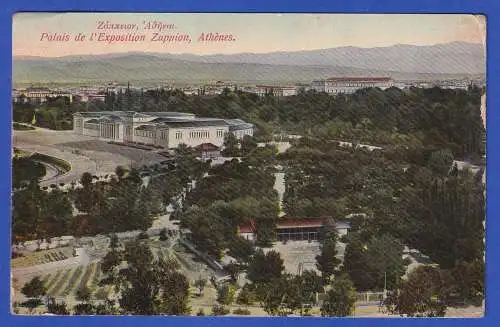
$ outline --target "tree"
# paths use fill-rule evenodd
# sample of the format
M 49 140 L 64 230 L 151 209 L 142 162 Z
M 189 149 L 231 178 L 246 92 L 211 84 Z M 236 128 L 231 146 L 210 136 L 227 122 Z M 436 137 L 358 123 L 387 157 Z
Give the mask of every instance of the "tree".
M 238 304 L 249 305 L 253 304 L 257 299 L 253 285 L 249 284 L 245 284 L 239 293 L 236 301 L 237 301 Z
M 88 172 L 84 172 L 81 177 L 80 181 L 82 185 L 84 188 L 88 188 L 92 183 L 93 177 L 92 179 L 92 174 Z
M 73 307 L 73 311 L 74 315 L 92 315 L 96 314 L 96 309 L 94 305 L 90 303 L 86 302 L 85 303 L 81 303 L 77 304 Z
M 234 237 L 229 247 L 229 255 L 233 257 L 242 262 L 248 263 L 255 251 L 252 242 L 241 237 Z
M 117 166 L 115 170 L 115 173 L 119 180 L 123 179 L 127 172 L 126 168 L 122 166 Z
M 197 289 L 198 287 L 199 294 L 197 295 L 201 296 L 206 285 L 206 279 L 201 278 L 201 275 L 196 281 L 195 279 L 194 285 Z
M 47 289 L 44 284 L 41 280 L 39 276 L 36 276 L 31 279 L 31 281 L 27 283 L 22 287 L 21 291 L 26 297 L 31 298 L 39 298 L 45 295 L 46 295 Z
M 127 244 L 125 249 L 124 258 L 127 263 L 127 268 L 120 270 L 120 277 L 124 281 L 117 285 L 121 293 L 121 297 L 119 301 L 121 308 L 127 313 L 142 315 L 153 315 L 156 309 L 157 297 L 159 293 L 158 280 L 153 269 L 153 255 L 148 245 L 137 240 L 134 242 Z
M 49 303 L 47 307 L 47 311 L 50 313 L 57 315 L 69 315 L 70 313 L 65 302 L 56 302 L 56 300 L 52 298 Z
M 166 229 L 167 228 L 163 228 L 163 230 L 162 228 L 159 234 L 159 237 L 160 241 L 165 241 L 167 240 Z
M 328 280 L 336 271 L 341 262 L 337 257 L 337 252 L 336 247 L 337 245 L 338 235 L 337 231 L 334 229 L 327 232 L 322 242 L 321 251 L 320 255 L 316 256 L 317 264 L 316 264 L 318 269 L 322 274 L 323 280 Z
M 174 315 L 185 315 L 189 314 L 191 310 L 188 305 L 189 295 L 189 283 L 185 275 L 177 271 L 173 271 L 168 268 L 166 273 L 160 278 L 160 286 L 162 290 L 161 303 L 159 307 L 159 312 L 163 314 Z
M 240 152 L 238 139 L 236 137 L 233 133 L 229 132 L 225 135 L 224 142 L 224 146 L 223 155 L 225 156 L 234 157 L 239 156 Z
M 221 305 L 214 305 L 212 308 L 212 315 L 214 316 L 227 315 L 230 311 L 225 306 Z
M 223 268 L 230 274 L 232 282 L 236 282 L 241 271 L 242 270 L 239 264 L 232 262 L 227 265 Z
M 257 143 L 253 137 L 249 135 L 245 135 L 241 141 L 241 151 L 242 155 L 247 155 L 257 148 L 258 144 Z
M 262 250 L 258 250 L 254 256 L 247 270 L 247 278 L 254 283 L 262 283 L 269 282 L 275 279 L 279 279 L 281 276 L 284 270 L 283 260 L 280 256 L 278 252 L 274 251 L 270 251 L 265 254 Z
M 311 270 L 305 270 L 299 277 L 300 288 L 301 298 L 303 302 L 309 304 L 316 303 L 316 294 L 322 291 L 323 289 L 322 283 L 322 279 L 315 271 Z
M 257 291 L 259 299 L 264 310 L 270 315 L 277 316 L 275 315 L 284 316 L 292 313 L 294 308 L 292 304 L 296 299 L 297 295 L 296 291 L 296 287 L 291 287 L 293 276 L 286 274 L 272 280 L 273 281 L 262 282 L 257 285 Z
M 324 316 L 343 317 L 352 315 L 354 311 L 356 299 L 356 294 L 354 286 L 346 274 L 344 274 L 334 279 L 330 285 L 330 290 L 328 290 L 326 298 L 321 308 L 321 315 Z
M 391 313 L 411 317 L 440 317 L 445 316 L 447 308 L 448 288 L 444 274 L 440 269 L 428 266 L 422 266 L 417 268 L 408 275 L 408 279 L 401 284 L 401 286 L 390 294 L 386 301 L 386 306 Z
M 484 268 L 485 264 L 483 260 L 477 258 L 476 260 L 469 262 L 460 261 L 450 272 L 454 282 L 453 283 L 457 289 L 459 300 L 462 303 L 466 303 L 470 300 L 475 306 L 480 306 L 484 298 Z
M 29 308 L 28 309 L 30 314 L 32 314 L 34 310 L 42 304 L 42 300 L 39 298 L 30 298 L 22 303 L 21 306 Z
M 444 176 L 448 175 L 453 163 L 453 154 L 448 148 L 443 150 L 436 151 L 431 154 L 429 159 L 427 165 L 433 172 L 439 176 Z
M 80 301 L 88 302 L 90 300 L 91 296 L 91 290 L 85 285 L 84 285 L 77 290 L 76 294 L 76 298 Z
M 229 305 L 233 302 L 235 293 L 235 287 L 232 285 L 230 285 L 225 284 L 220 286 L 217 289 L 217 300 L 220 304 L 225 305 Z
M 176 261 L 159 259 L 154 261 L 153 255 L 149 246 L 145 241 L 137 239 L 132 242 L 127 244 L 122 258 L 127 262 L 127 267 L 119 270 L 116 277 L 113 281 L 117 290 L 121 295 L 119 302 L 120 306 L 125 313 L 144 315 L 164 314 L 175 315 L 182 315 L 189 314 L 190 310 L 188 305 L 189 293 L 189 283 L 186 277 L 177 270 L 180 268 Z
M 403 246 L 399 241 L 390 235 L 384 234 L 377 236 L 373 236 L 365 243 L 358 233 L 352 233 L 348 238 L 344 260 L 344 267 L 350 278 L 358 290 L 382 290 L 387 282 L 387 288 L 392 290 L 399 282 L 399 280 L 405 271 L 405 263 L 403 259 Z

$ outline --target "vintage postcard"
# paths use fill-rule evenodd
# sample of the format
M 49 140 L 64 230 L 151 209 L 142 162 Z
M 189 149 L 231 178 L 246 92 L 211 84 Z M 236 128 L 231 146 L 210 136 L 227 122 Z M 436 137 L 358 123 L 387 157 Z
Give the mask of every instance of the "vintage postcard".
M 11 311 L 20 315 L 128 315 L 380 317 L 482 317 L 484 313 L 486 130 L 485 126 L 486 24 L 485 16 L 452 14 L 206 14 L 80 13 L 18 13 L 13 18 Z

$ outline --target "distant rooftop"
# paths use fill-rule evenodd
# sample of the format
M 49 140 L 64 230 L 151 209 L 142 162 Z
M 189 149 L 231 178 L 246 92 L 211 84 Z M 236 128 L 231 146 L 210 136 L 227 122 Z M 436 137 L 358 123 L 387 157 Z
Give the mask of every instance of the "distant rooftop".
M 381 82 L 386 81 L 392 81 L 392 78 L 390 77 L 333 77 L 325 79 L 328 81 L 365 81 L 370 82 L 377 81 Z

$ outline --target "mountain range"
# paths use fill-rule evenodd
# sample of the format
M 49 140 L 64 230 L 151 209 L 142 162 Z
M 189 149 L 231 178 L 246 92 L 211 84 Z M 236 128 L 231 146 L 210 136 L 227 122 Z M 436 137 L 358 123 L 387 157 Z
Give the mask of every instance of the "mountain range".
M 480 44 L 454 42 L 427 46 L 399 45 L 373 48 L 343 47 L 315 50 L 287 52 L 225 54 L 205 55 L 138 52 L 114 53 L 99 55 L 76 55 L 52 58 L 42 57 L 13 57 L 13 83 L 70 83 L 107 81 L 178 82 L 190 83 L 220 80 L 244 83 L 309 83 L 314 79 L 336 76 L 388 76 L 398 79 L 440 79 L 444 78 L 485 77 L 485 48 Z

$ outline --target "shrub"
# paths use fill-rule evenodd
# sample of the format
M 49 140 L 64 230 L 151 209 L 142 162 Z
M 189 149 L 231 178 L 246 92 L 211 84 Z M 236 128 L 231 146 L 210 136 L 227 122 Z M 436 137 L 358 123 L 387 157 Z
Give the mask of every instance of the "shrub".
M 159 236 L 160 241 L 165 241 L 167 240 L 166 229 L 164 228 L 160 231 Z
M 205 316 L 205 313 L 203 309 L 201 307 L 198 312 L 197 311 L 196 316 Z
M 90 289 L 86 286 L 84 285 L 79 288 L 76 293 L 76 298 L 81 301 L 86 301 L 90 300 L 91 294 L 91 293 Z
M 223 315 L 227 315 L 230 311 L 225 306 L 221 305 L 214 305 L 212 308 L 212 315 L 217 316 Z
M 148 239 L 149 237 L 147 233 L 143 231 L 143 232 L 140 233 L 137 237 L 137 239 L 141 240 L 144 239 Z
M 223 285 L 217 289 L 217 301 L 222 304 L 228 305 L 232 303 L 234 298 L 235 291 L 236 291 L 234 286 L 230 285 Z
M 238 304 L 249 305 L 253 304 L 257 299 L 255 292 L 250 289 L 249 284 L 246 284 L 239 293 L 236 301 Z
M 233 314 L 240 315 L 250 315 L 251 313 L 248 309 L 244 309 L 238 308 L 234 310 L 233 309 Z

